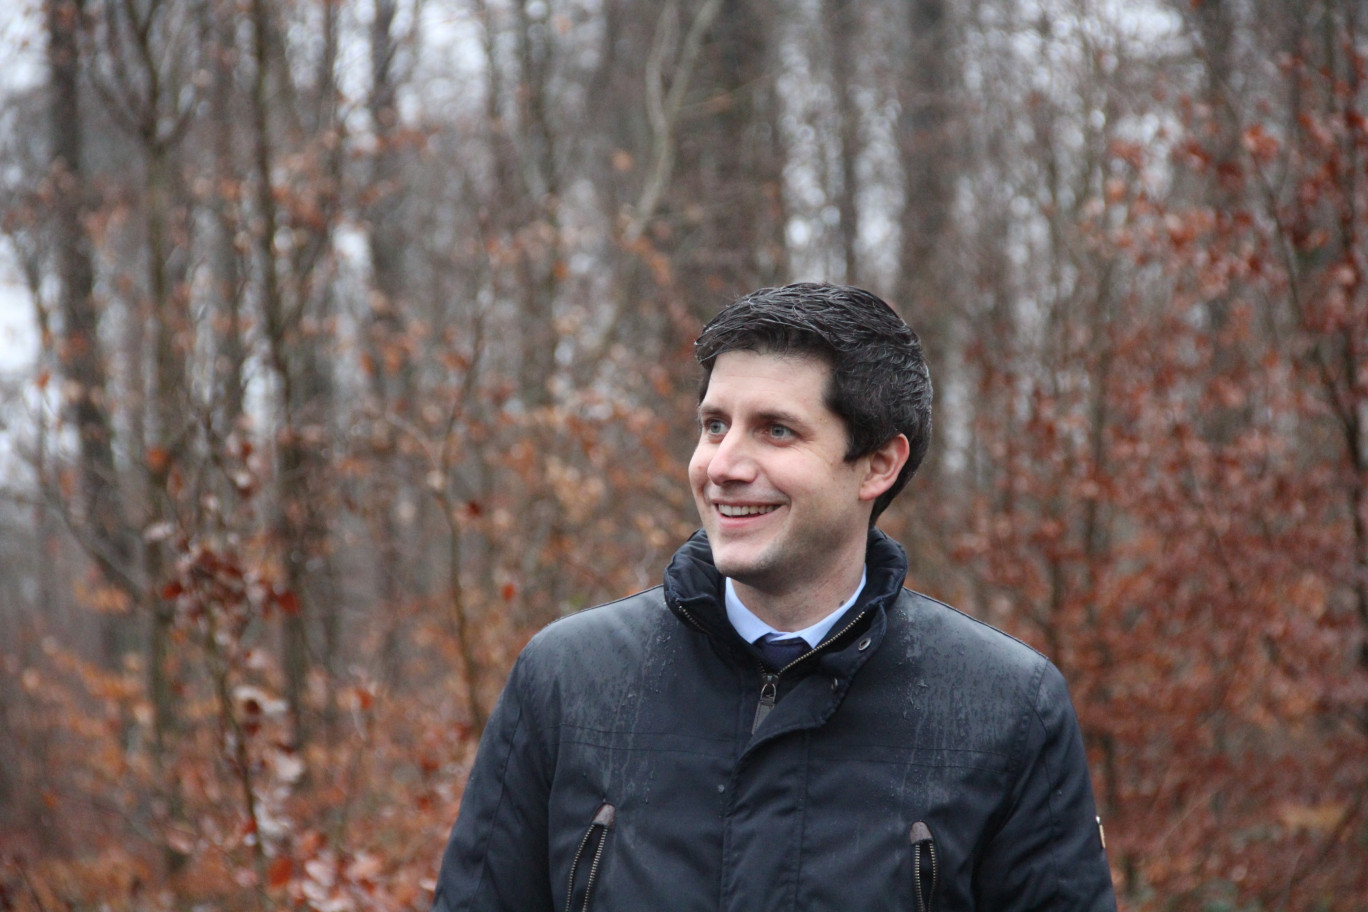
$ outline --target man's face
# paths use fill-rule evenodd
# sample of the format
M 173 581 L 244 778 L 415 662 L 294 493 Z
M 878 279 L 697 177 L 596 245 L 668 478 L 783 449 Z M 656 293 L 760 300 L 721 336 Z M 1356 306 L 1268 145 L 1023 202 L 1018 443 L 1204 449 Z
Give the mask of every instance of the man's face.
M 824 402 L 831 369 L 821 358 L 734 351 L 717 356 L 699 412 L 700 437 L 689 467 L 691 487 L 719 572 L 760 593 L 777 597 L 825 586 L 862 563 L 872 501 L 892 483 L 881 453 L 846 462 L 847 435 L 843 422 Z

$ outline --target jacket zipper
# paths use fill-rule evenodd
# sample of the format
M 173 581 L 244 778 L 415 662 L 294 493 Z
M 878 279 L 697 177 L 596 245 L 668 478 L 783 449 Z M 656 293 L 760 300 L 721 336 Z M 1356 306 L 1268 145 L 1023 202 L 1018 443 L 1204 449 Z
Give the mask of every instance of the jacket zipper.
M 774 707 L 777 700 L 777 690 L 778 674 L 773 672 L 765 671 L 762 676 L 760 698 L 755 715 L 752 728 L 752 734 L 758 729 L 760 725 Z
M 762 672 L 760 696 L 752 726 L 752 735 L 763 721 L 773 709 L 777 701 L 777 685 L 779 676 L 819 651 L 820 645 L 795 658 L 782 668 L 772 672 L 762 665 Z M 858 614 L 837 633 L 826 638 L 825 642 L 833 642 L 843 636 L 859 622 L 867 612 L 867 608 Z M 700 630 L 706 632 L 705 628 L 680 604 L 677 608 L 691 624 Z
M 913 875 L 917 907 L 918 912 L 931 912 L 938 876 L 938 859 L 934 839 L 928 825 L 918 820 L 911 828 L 910 839 L 913 851 Z M 925 849 L 928 871 L 923 871 L 923 853 Z
M 597 833 L 598 839 L 594 848 L 585 885 L 584 899 L 580 908 L 582 912 L 589 910 L 592 890 L 597 877 L 601 861 L 606 845 L 607 835 L 615 820 L 615 807 L 608 803 L 603 803 L 598 809 L 576 852 L 570 868 L 565 908 L 566 912 L 572 912 L 574 900 L 574 891 L 577 868 L 584 857 L 586 850 Z
M 777 701 L 777 684 L 780 675 L 812 656 L 820 650 L 820 645 L 799 656 L 777 671 L 771 672 L 762 665 L 762 672 L 760 696 L 752 727 L 752 735 L 763 721 L 773 709 Z M 866 612 L 862 611 L 834 636 L 829 637 L 823 642 L 833 642 L 841 637 L 858 623 Z

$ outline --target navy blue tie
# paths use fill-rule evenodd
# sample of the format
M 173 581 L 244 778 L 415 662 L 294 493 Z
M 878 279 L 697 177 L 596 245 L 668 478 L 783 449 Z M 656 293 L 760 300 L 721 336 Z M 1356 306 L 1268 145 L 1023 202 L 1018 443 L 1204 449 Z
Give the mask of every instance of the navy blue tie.
M 768 633 L 755 642 L 755 646 L 759 649 L 766 664 L 773 670 L 779 670 L 810 650 L 808 643 L 800 637 L 785 637 L 776 633 Z

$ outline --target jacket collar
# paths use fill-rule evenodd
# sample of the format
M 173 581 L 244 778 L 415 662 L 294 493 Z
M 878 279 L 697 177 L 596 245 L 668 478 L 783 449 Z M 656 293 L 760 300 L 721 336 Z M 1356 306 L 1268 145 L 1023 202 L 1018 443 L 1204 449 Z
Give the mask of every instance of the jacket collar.
M 678 550 L 665 570 L 664 589 L 667 605 L 682 621 L 705 632 L 717 642 L 734 650 L 746 648 L 726 617 L 723 592 L 723 578 L 715 566 L 706 534 L 700 529 Z M 901 546 L 875 527 L 869 531 L 866 554 L 866 584 L 857 601 L 833 626 L 826 642 L 851 639 L 858 632 L 880 639 L 884 626 L 882 615 L 901 589 L 907 572 L 907 557 Z M 846 651 L 842 646 L 833 644 L 833 655 L 823 654 L 821 664 L 825 670 L 840 671 L 830 665 L 844 665 L 837 655 Z M 871 642 L 857 652 L 864 653 L 875 643 Z

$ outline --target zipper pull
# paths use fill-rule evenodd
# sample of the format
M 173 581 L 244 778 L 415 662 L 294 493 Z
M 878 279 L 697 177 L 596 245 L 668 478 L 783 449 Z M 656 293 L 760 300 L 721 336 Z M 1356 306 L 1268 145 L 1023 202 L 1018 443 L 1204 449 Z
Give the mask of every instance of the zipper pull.
M 615 822 L 615 806 L 605 802 L 598 808 L 590 825 L 581 841 L 570 866 L 565 912 L 571 912 L 574 904 L 574 889 L 577 870 L 594 835 L 598 832 L 599 838 L 591 860 L 584 893 L 583 910 L 588 910 L 591 892 L 597 877 L 606 844 L 607 834 Z
M 934 838 L 928 825 L 919 820 L 911 828 L 909 836 L 913 851 L 913 873 L 915 894 L 918 912 L 930 912 L 935 894 L 938 876 L 938 860 Z M 927 854 L 926 861 L 930 863 L 924 866 L 930 870 L 924 870 L 923 847 Z
M 615 807 L 611 804 L 604 802 L 597 811 L 592 821 L 591 826 L 600 826 L 606 829 L 610 829 L 613 825 L 615 821 Z
M 762 677 L 762 683 L 759 700 L 751 732 L 754 733 L 776 704 L 778 675 L 768 671 Z

